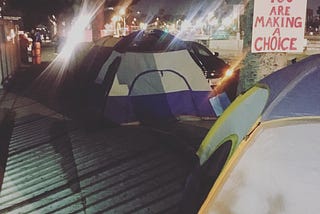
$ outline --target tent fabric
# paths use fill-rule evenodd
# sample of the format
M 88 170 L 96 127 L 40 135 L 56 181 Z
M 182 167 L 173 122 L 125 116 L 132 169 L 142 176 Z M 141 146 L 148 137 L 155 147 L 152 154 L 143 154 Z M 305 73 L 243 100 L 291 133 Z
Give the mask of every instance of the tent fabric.
M 211 108 L 205 108 L 208 106 L 203 107 L 199 106 L 195 106 L 196 100 L 193 100 L 193 96 L 199 97 L 199 94 L 193 94 L 187 91 L 183 92 L 140 96 L 120 96 L 116 97 L 112 96 L 108 96 L 106 103 L 106 107 L 104 111 L 104 116 L 114 122 L 122 124 L 135 122 L 138 121 L 142 122 L 153 123 L 169 121 L 173 121 L 176 117 L 180 116 L 189 115 L 204 116 L 202 117 L 208 116 L 209 112 L 211 115 Z M 202 100 L 197 102 L 203 102 Z
M 214 113 L 210 105 L 209 100 L 211 89 L 202 71 L 193 60 L 187 50 L 177 50 L 179 51 L 149 53 L 141 52 L 128 52 L 122 53 L 114 50 L 108 59 L 101 68 L 95 82 L 98 85 L 111 84 L 105 79 L 112 79 L 112 86 L 110 90 L 105 92 L 106 102 L 104 116 L 116 123 L 130 123 L 136 121 L 147 121 L 172 120 L 178 116 L 189 115 L 203 117 L 215 117 Z M 116 58 L 120 58 L 120 63 L 116 68 L 110 69 Z
M 181 74 L 187 81 L 190 85 L 193 90 L 211 91 L 211 89 L 201 70 L 192 59 L 190 55 L 187 50 L 182 50 L 180 51 L 171 52 L 155 53 L 142 53 L 130 52 L 122 54 L 116 51 L 113 52 L 109 58 L 102 67 L 97 77 L 95 82 L 101 84 L 107 72 L 109 67 L 113 61 L 116 57 L 121 56 L 122 61 L 118 69 L 117 74 L 118 79 L 120 84 L 126 84 L 129 88 L 136 76 L 143 72 L 150 70 L 165 70 L 169 69 L 177 72 Z M 170 81 L 174 84 L 167 85 L 169 86 L 176 87 L 177 82 L 169 78 L 165 81 Z
M 112 53 L 113 49 L 113 46 L 121 39 L 114 37 L 110 36 L 106 36 L 101 38 L 93 44 L 87 52 L 86 56 L 83 58 L 79 66 L 79 68 L 77 74 L 77 80 L 79 85 L 80 91 L 81 89 L 83 94 L 87 92 L 88 88 L 93 87 L 93 83 L 105 61 L 109 58 Z
M 110 36 L 105 36 L 98 39 L 98 40 L 94 42 L 95 46 L 104 47 L 113 47 L 119 42 L 121 38 L 117 37 L 116 37 L 109 35 Z
M 182 50 L 187 48 L 187 44 L 182 40 L 170 34 L 160 30 L 155 29 L 149 32 L 141 30 L 142 31 L 136 31 L 124 37 L 115 45 L 115 50 L 122 53 L 129 52 L 153 52 L 151 53 L 160 52 L 168 52 L 173 51 Z
M 246 93 L 237 97 L 235 101 L 230 104 L 229 106 L 217 120 L 211 128 L 206 136 L 203 140 L 197 152 L 197 154 L 199 157 L 201 165 L 205 163 L 220 145 L 229 140 L 231 140 L 233 145 L 231 150 L 235 150 L 236 148 L 246 135 L 251 128 L 257 121 L 260 116 L 263 109 L 268 98 L 268 90 L 259 86 L 255 86 Z M 230 151 L 230 155 L 231 155 L 233 151 Z M 249 110 L 249 105 L 251 107 Z
M 198 210 L 205 199 L 220 172 L 224 168 L 225 164 L 230 158 L 241 142 L 245 137 L 254 124 L 256 124 L 268 98 L 268 91 L 266 88 L 259 86 L 255 86 L 249 90 L 246 94 L 239 96 L 223 113 L 214 124 L 202 142 L 197 152 L 198 162 L 197 166 L 191 172 L 186 182 L 184 199 L 181 206 L 183 210 Z M 252 105 L 253 106 L 248 112 L 248 106 Z
M 224 93 L 219 94 L 214 97 L 210 98 L 209 101 L 216 115 L 219 116 L 223 113 L 226 108 L 230 105 L 230 101 L 226 93 L 227 92 L 222 92 Z
M 267 104 L 267 107 L 262 116 L 262 121 L 291 117 L 296 117 L 320 115 L 320 64 L 320 54 L 316 55 L 313 55 L 305 59 L 298 63 L 293 64 L 272 74 L 260 81 L 260 83 L 265 84 L 270 88 L 270 98 Z
M 274 122 L 273 124 L 263 125 L 251 140 L 250 145 L 244 150 L 245 154 L 241 158 L 232 171 L 222 189 L 218 192 L 214 200 L 207 202 L 208 206 L 199 213 L 225 214 L 226 213 L 240 214 L 273 213 L 293 214 L 308 213 L 318 213 L 320 209 L 320 205 L 318 201 L 320 189 L 320 160 L 319 156 L 320 150 L 320 117 L 316 120 L 293 120 L 284 124 L 283 122 Z
M 96 45 L 91 48 L 89 52 L 86 56 L 82 61 L 81 66 L 79 72 L 81 75 L 85 75 L 91 78 L 80 78 L 82 79 L 90 81 L 94 81 L 94 80 L 98 74 L 98 73 L 105 62 L 109 57 L 114 49 L 110 47 L 96 46 Z
M 319 156 L 320 148 L 320 104 L 320 89 L 319 85 L 320 75 L 320 55 L 312 55 L 301 61 L 275 72 L 260 81 L 258 85 L 264 84 L 270 95 L 261 116 L 261 120 L 257 127 L 253 127 L 227 162 L 222 172 L 219 176 L 198 213 L 249 213 L 282 213 L 286 214 L 305 213 L 318 213 L 320 208 L 317 195 L 320 191 L 320 160 Z M 256 107 L 254 103 L 247 106 L 249 112 Z M 221 117 L 229 110 L 227 109 Z

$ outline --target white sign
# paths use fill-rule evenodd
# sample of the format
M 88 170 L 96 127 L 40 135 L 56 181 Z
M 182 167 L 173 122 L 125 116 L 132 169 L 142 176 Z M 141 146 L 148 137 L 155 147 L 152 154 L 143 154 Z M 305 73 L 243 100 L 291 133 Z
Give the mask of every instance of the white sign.
M 307 0 L 254 0 L 254 13 L 253 20 L 252 43 L 251 49 L 253 53 L 262 52 L 303 52 L 304 40 L 306 9 Z

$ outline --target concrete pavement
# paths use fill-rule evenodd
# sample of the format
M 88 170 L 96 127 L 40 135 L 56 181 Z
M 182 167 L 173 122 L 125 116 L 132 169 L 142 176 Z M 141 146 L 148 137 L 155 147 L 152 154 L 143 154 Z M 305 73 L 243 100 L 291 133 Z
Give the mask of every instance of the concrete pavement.
M 52 47 L 42 49 L 43 56 L 41 65 L 35 65 L 23 66 L 5 88 L 0 91 L 0 99 L 1 117 L 7 130 L 1 129 L 4 134 L 1 138 L 1 170 L 0 213 L 108 213 L 130 213 L 134 212 L 147 213 L 176 213 L 182 196 L 186 179 L 193 165 L 193 156 L 194 150 L 202 141 L 213 121 L 188 121 L 171 124 L 165 127 L 128 126 L 122 127 L 117 126 L 111 127 L 101 126 L 91 130 L 86 129 L 86 125 L 76 118 L 69 117 L 60 109 L 56 99 L 49 97 L 44 88 L 33 86 L 34 80 L 43 72 L 50 60 L 55 56 L 52 52 Z

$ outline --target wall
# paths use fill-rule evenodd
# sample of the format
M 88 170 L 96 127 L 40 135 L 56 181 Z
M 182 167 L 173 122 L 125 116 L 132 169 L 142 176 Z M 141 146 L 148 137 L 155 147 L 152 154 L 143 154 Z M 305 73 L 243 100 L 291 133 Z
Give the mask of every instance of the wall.
M 210 40 L 209 43 L 209 47 L 210 49 L 219 50 L 219 49 L 226 50 L 242 51 L 243 45 L 243 40 L 238 39 L 234 38 L 233 40 L 232 38 L 228 40 Z
M 13 21 L 5 20 L 0 20 L 0 88 L 3 88 L 3 83 L 4 85 L 5 81 L 11 78 L 17 69 L 20 64 L 19 40 L 18 31 L 18 25 L 15 25 Z

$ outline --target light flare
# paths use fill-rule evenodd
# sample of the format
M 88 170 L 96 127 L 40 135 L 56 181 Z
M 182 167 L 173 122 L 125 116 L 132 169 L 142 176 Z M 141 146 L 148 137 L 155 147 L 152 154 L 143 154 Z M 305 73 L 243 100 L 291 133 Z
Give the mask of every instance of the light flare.
M 33 83 L 32 87 L 35 89 L 47 90 L 44 92 L 48 96 L 55 96 L 59 94 L 60 87 L 65 85 L 66 80 L 72 80 L 75 69 L 78 59 L 81 55 L 85 54 L 77 49 L 82 46 L 80 45 L 84 38 L 84 34 L 86 29 L 89 25 L 96 14 L 100 7 L 104 5 L 104 0 L 92 1 L 87 0 L 82 3 L 80 11 L 74 18 L 65 43 L 57 57 L 52 61 Z
M 244 51 L 231 63 L 229 68 L 225 73 L 223 77 L 218 81 L 211 94 L 211 96 L 215 96 L 225 91 L 228 86 L 229 88 L 230 81 L 231 79 L 236 78 L 235 75 L 239 75 L 238 73 L 236 74 L 236 72 L 240 72 L 241 64 L 241 63 L 246 56 L 248 52 L 249 51 Z
M 233 69 L 228 69 L 225 73 L 225 77 L 231 77 L 233 75 L 234 71 Z
M 199 20 L 196 22 L 201 23 L 205 23 L 207 22 L 214 17 L 215 13 L 211 12 L 214 11 L 221 11 L 222 5 L 224 4 L 224 0 L 217 0 L 212 3 L 208 4 L 208 1 L 201 1 L 201 3 L 195 4 L 190 9 L 188 13 L 186 13 L 186 17 L 185 20 Z M 192 23 L 188 21 L 183 21 L 186 23 L 182 23 L 181 29 L 177 36 L 185 40 L 188 40 L 193 39 L 188 35 L 190 35 L 195 32 L 200 28 L 203 27 L 201 24 L 197 25 L 197 23 Z
M 75 17 L 67 36 L 65 44 L 62 49 L 58 57 L 62 57 L 65 61 L 69 61 L 71 56 L 74 51 L 75 47 L 80 43 L 84 41 L 84 35 L 85 31 L 90 24 L 92 20 L 95 16 L 100 7 L 103 6 L 104 1 L 100 0 L 93 4 L 89 4 L 89 1 L 84 1 L 84 2 L 78 15 Z

